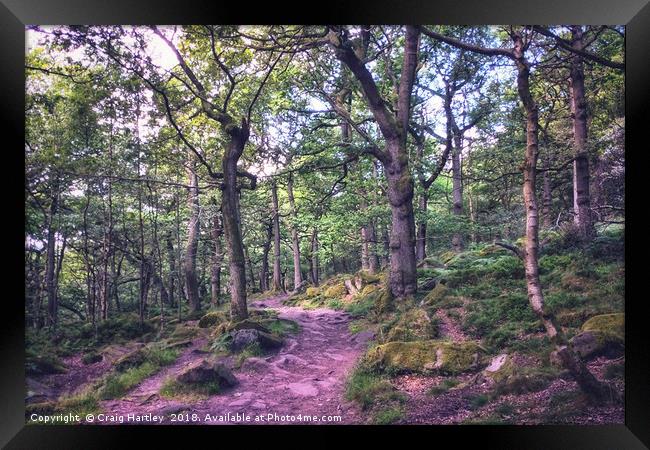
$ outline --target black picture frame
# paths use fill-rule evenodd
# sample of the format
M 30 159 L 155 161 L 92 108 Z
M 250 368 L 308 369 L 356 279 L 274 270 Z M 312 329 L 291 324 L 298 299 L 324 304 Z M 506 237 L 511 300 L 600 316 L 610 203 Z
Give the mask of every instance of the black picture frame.
M 447 0 L 425 3 L 423 0 L 368 0 L 346 3 L 344 0 L 332 0 L 311 5 L 270 2 L 264 5 L 228 3 L 207 0 L 0 0 L 0 106 L 3 124 L 9 132 L 2 136 L 2 158 L 10 163 L 1 172 L 5 185 L 2 223 L 10 225 L 11 233 L 5 235 L 4 260 L 7 262 L 0 330 L 2 384 L 0 390 L 0 444 L 7 448 L 113 448 L 133 441 L 133 433 L 147 441 L 154 438 L 171 443 L 174 438 L 182 439 L 186 445 L 205 445 L 195 441 L 200 438 L 208 440 L 210 446 L 227 445 L 224 436 L 226 430 L 234 442 L 249 442 L 251 437 L 270 442 L 278 431 L 303 431 L 301 439 L 290 438 L 292 442 L 340 445 L 342 431 L 360 431 L 382 441 L 390 434 L 398 433 L 412 438 L 415 433 L 427 445 L 442 445 L 449 438 L 455 447 L 471 443 L 482 448 L 544 449 L 636 449 L 650 446 L 650 354 L 647 344 L 648 327 L 643 312 L 644 297 L 635 288 L 643 278 L 637 276 L 646 264 L 627 264 L 628 260 L 643 252 L 634 239 L 643 240 L 633 219 L 637 213 L 628 207 L 626 229 L 626 405 L 624 426 L 396 426 L 396 427 L 122 427 L 24 425 L 24 287 L 20 275 L 23 272 L 24 249 L 19 234 L 24 229 L 24 197 L 21 194 L 24 179 L 24 53 L 25 26 L 30 24 L 172 24 L 215 22 L 214 23 L 267 24 L 268 23 L 580 24 L 626 25 L 626 195 L 640 196 L 643 189 L 635 189 L 634 183 L 642 183 L 644 165 L 641 160 L 648 146 L 643 134 L 650 122 L 650 5 L 647 0 L 546 0 L 526 3 L 520 0 Z M 407 445 L 423 445 L 410 440 Z

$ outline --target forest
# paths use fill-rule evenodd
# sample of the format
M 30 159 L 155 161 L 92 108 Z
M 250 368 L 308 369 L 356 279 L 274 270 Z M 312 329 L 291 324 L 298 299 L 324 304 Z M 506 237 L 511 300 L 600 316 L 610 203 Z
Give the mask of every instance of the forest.
M 26 423 L 88 422 L 101 423 L 242 423 L 241 416 L 262 423 L 411 424 L 620 424 L 624 423 L 625 33 L 624 26 L 448 26 L 195 25 L 189 26 L 29 26 L 26 30 L 25 77 L 25 263 Z

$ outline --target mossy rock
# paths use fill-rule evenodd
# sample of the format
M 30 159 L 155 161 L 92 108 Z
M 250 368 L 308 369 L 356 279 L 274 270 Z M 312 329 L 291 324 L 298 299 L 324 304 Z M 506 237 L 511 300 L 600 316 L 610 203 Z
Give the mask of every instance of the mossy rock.
M 306 289 L 305 296 L 308 298 L 315 297 L 319 295 L 320 293 L 320 288 L 316 287 L 309 287 Z
M 30 355 L 26 357 L 25 366 L 25 373 L 32 375 L 38 375 L 57 374 L 66 373 L 67 370 L 61 361 L 54 355 Z
M 102 361 L 103 357 L 102 355 L 94 352 L 91 352 L 84 355 L 81 360 L 84 365 L 89 365 Z
M 44 415 L 50 415 L 55 413 L 59 411 L 58 405 L 52 401 L 48 401 L 44 402 L 30 404 L 25 406 L 25 414 L 27 418 L 33 414 Z
M 441 261 L 445 264 L 449 263 L 451 260 L 455 258 L 457 254 L 453 251 L 449 251 L 442 253 L 439 257 Z
M 605 333 L 622 342 L 624 341 L 624 313 L 614 313 L 610 314 L 597 315 L 591 318 L 584 323 L 581 328 L 582 331 L 597 331 Z
M 359 294 L 360 297 L 366 297 L 372 294 L 380 289 L 376 284 L 367 284 Z
M 447 294 L 448 289 L 446 285 L 441 283 L 438 283 L 424 298 L 422 301 L 424 304 L 432 306 L 436 303 L 443 299 Z
M 437 340 L 402 342 L 391 342 L 376 346 L 368 352 L 365 358 L 365 363 L 374 370 L 396 373 L 435 373 L 456 374 L 476 369 L 480 363 L 483 350 L 476 342 L 469 341 L 461 342 L 453 342 Z
M 389 287 L 385 287 L 379 291 L 374 292 L 373 295 L 375 295 L 375 309 L 379 314 L 383 314 L 390 311 L 394 309 L 394 301 L 392 293 Z
M 114 367 L 117 372 L 124 372 L 130 368 L 142 365 L 147 359 L 147 352 L 146 348 L 141 348 L 127 354 L 120 358 L 114 363 Z
M 227 327 L 227 331 L 233 331 L 247 329 L 252 329 L 270 334 L 270 330 L 260 323 L 259 321 L 249 318 L 242 321 L 237 322 L 233 323 L 231 322 Z
M 381 282 L 381 275 L 379 274 L 373 274 L 367 271 L 363 270 L 362 270 L 357 273 L 357 274 L 364 284 L 376 284 Z
M 340 298 L 344 296 L 348 293 L 346 288 L 343 282 L 341 282 L 328 287 L 324 292 L 324 298 Z
M 438 333 L 436 322 L 433 322 L 425 310 L 418 308 L 411 308 L 400 315 L 399 320 L 389 329 L 384 342 L 403 341 L 422 341 L 431 339 L 437 337 Z
M 503 254 L 507 253 L 507 250 L 502 247 L 498 246 L 494 244 L 490 244 L 478 251 L 478 255 L 482 257 L 489 256 L 499 253 L 503 253 Z
M 199 321 L 197 325 L 201 328 L 206 328 L 221 324 L 228 321 L 227 314 L 223 311 L 211 311 L 202 316 Z

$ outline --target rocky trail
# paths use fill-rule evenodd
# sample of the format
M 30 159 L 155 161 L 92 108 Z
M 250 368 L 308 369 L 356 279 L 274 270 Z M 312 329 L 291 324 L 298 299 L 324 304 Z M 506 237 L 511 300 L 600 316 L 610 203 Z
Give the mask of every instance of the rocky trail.
M 160 396 L 159 392 L 166 379 L 180 373 L 184 368 L 205 358 L 205 339 L 198 339 L 185 349 L 174 364 L 145 380 L 123 398 L 102 402 L 101 406 L 106 413 L 118 415 L 137 414 L 152 414 L 164 416 L 163 424 L 181 418 L 181 423 L 202 424 L 246 423 L 245 417 L 263 416 L 265 423 L 358 423 L 362 421 L 357 406 L 344 400 L 345 382 L 348 374 L 372 338 L 372 333 L 366 331 L 352 336 L 348 329 L 350 318 L 347 313 L 326 309 L 305 310 L 301 308 L 282 305 L 283 295 L 250 304 L 252 308 L 270 308 L 276 310 L 279 318 L 293 320 L 301 326 L 297 334 L 285 338 L 285 342 L 278 352 L 259 357 L 252 357 L 245 360 L 240 368 L 232 368 L 239 384 L 220 393 L 199 400 L 171 399 Z M 296 419 L 300 416 L 317 416 L 318 420 L 306 421 Z M 340 416 L 340 420 L 328 418 L 323 416 Z M 212 421 L 205 421 L 206 414 L 212 416 Z M 226 362 L 232 367 L 232 357 Z M 286 417 L 295 416 L 295 421 Z

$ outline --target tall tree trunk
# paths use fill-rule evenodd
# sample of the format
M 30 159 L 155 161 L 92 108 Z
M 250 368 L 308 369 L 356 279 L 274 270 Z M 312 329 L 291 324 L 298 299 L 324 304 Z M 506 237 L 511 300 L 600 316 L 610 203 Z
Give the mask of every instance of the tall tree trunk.
M 271 247 L 273 236 L 273 224 L 272 220 L 269 220 L 266 225 L 266 237 L 262 249 L 262 257 L 260 275 L 260 288 L 261 292 L 269 291 L 269 272 L 268 257 Z
M 169 269 L 169 297 L 170 307 L 175 307 L 176 303 L 175 294 L 175 281 L 176 277 L 175 256 L 175 250 L 173 244 L 172 237 L 171 233 L 166 237 L 167 254 Z
M 386 170 L 388 182 L 388 197 L 392 215 L 392 224 L 389 244 L 390 252 L 390 264 L 389 283 L 392 294 L 397 298 L 402 298 L 414 294 L 417 289 L 415 251 L 415 225 L 412 199 L 414 190 L 413 179 L 409 171 L 407 163 L 407 154 L 405 146 L 398 142 L 389 142 L 388 147 L 391 158 Z
M 416 249 L 416 261 L 423 261 L 426 257 L 426 246 L 427 226 L 426 219 L 422 219 L 417 226 Z M 426 192 L 422 192 L 419 197 L 418 202 L 418 206 L 421 212 L 425 217 L 427 212 L 428 206 L 428 195 Z
M 574 53 L 571 57 L 570 77 L 571 107 L 573 120 L 574 140 L 573 186 L 574 204 L 574 223 L 582 239 L 586 241 L 594 237 L 595 232 L 591 213 L 589 159 L 587 144 L 587 108 L 585 94 L 583 60 L 582 56 Z M 578 50 L 583 50 L 583 26 L 575 25 L 571 27 L 572 33 L 572 47 Z
M 241 228 L 241 218 L 239 206 L 239 193 L 237 185 L 237 162 L 241 156 L 249 135 L 249 126 L 243 119 L 241 127 L 233 127 L 229 130 L 230 140 L 223 157 L 222 164 L 223 176 L 222 193 L 222 205 L 223 225 L 229 261 L 229 281 L 231 297 L 231 315 L 234 320 L 245 320 L 248 316 L 246 286 L 245 261 Z
M 45 277 L 45 281 L 48 303 L 47 325 L 56 328 L 58 320 L 58 307 L 56 294 L 55 271 L 56 236 L 55 223 L 54 225 L 55 217 L 58 211 L 59 195 L 56 189 L 50 205 L 49 211 L 46 253 L 47 255 Z
M 196 271 L 196 262 L 198 246 L 199 230 L 199 202 L 198 179 L 195 168 L 195 159 L 193 154 L 188 152 L 190 162 L 188 166 L 187 172 L 189 184 L 188 191 L 188 206 L 190 211 L 190 215 L 188 223 L 188 233 L 184 264 L 185 284 L 189 303 L 190 313 L 196 313 L 200 308 L 200 297 L 198 287 L 198 281 Z
M 387 267 L 390 262 L 389 254 L 390 255 L 390 225 L 382 226 L 382 236 L 383 254 L 381 259 L 381 263 L 382 267 Z
M 548 155 L 544 160 L 543 186 L 543 209 L 542 213 L 543 217 L 543 227 L 549 229 L 552 225 L 551 209 L 552 203 L 552 197 L 550 177 L 549 170 L 549 160 Z
M 311 281 L 314 286 L 319 286 L 319 273 L 318 250 L 318 243 L 317 230 L 315 227 L 312 232 L 310 246 L 311 251 L 310 266 L 310 271 Z
M 366 234 L 368 245 L 368 269 L 369 273 L 374 274 L 379 271 L 379 259 L 377 255 L 376 246 L 376 236 L 374 220 L 371 220 L 368 224 L 366 228 Z
M 298 288 L 302 283 L 302 275 L 300 263 L 301 259 L 299 238 L 297 226 L 297 222 L 298 218 L 293 189 L 293 176 L 290 172 L 287 182 L 287 190 L 288 198 L 291 210 L 292 220 L 290 228 L 292 240 L 293 261 L 294 271 L 294 290 Z
M 221 278 L 221 268 L 223 256 L 222 255 L 221 240 L 222 232 L 223 232 L 219 215 L 219 211 L 217 211 L 213 217 L 212 232 L 212 236 L 214 248 L 214 252 L 212 260 L 211 275 L 211 304 L 215 306 L 220 304 Z
M 274 255 L 273 262 L 273 290 L 279 292 L 284 292 L 282 285 L 280 259 L 280 237 L 279 214 L 277 186 L 273 181 L 271 185 L 272 201 L 272 210 L 273 222 L 274 240 L 273 251 Z
M 463 136 L 457 128 L 454 131 L 454 148 L 452 152 L 452 189 L 453 215 L 460 218 L 463 214 L 463 193 L 462 180 L 461 159 L 461 154 L 463 142 Z M 452 238 L 452 250 L 459 253 L 464 247 L 462 234 L 458 232 L 455 232 Z
M 248 249 L 248 248 L 245 244 L 244 247 L 244 252 L 246 263 L 248 267 L 249 271 L 250 285 L 250 290 L 254 292 L 255 286 L 255 282 L 253 266 Z
M 383 164 L 388 186 L 388 198 L 391 209 L 392 225 L 390 240 L 390 266 L 389 285 L 392 296 L 399 299 L 407 297 L 415 293 L 417 288 L 415 252 L 415 224 L 412 201 L 413 197 L 413 181 L 408 165 L 408 155 L 406 141 L 409 124 L 411 104 L 411 92 L 415 79 L 418 60 L 419 30 L 416 26 L 406 26 L 403 65 L 397 93 L 396 114 L 389 111 L 370 72 L 358 55 L 366 53 L 364 49 L 349 41 L 346 29 L 332 29 L 329 34 L 330 42 L 334 48 L 336 57 L 347 66 L 359 81 L 368 105 L 385 140 L 385 150 L 373 149 L 373 153 Z
M 605 387 L 591 374 L 582 360 L 567 345 L 561 329 L 556 326 L 554 316 L 544 309 L 544 299 L 539 274 L 538 254 L 539 250 L 538 230 L 539 226 L 538 210 L 536 194 L 536 180 L 538 153 L 538 109 L 530 91 L 529 78 L 530 73 L 529 64 L 524 55 L 525 50 L 523 39 L 520 34 L 515 34 L 514 39 L 514 58 L 518 69 L 517 82 L 518 92 L 526 114 L 526 149 L 525 153 L 523 193 L 526 212 L 526 240 L 523 254 L 525 269 L 529 302 L 534 312 L 545 327 L 548 337 L 556 346 L 558 354 L 564 366 L 573 376 L 583 391 L 599 399 L 604 399 L 607 393 Z

